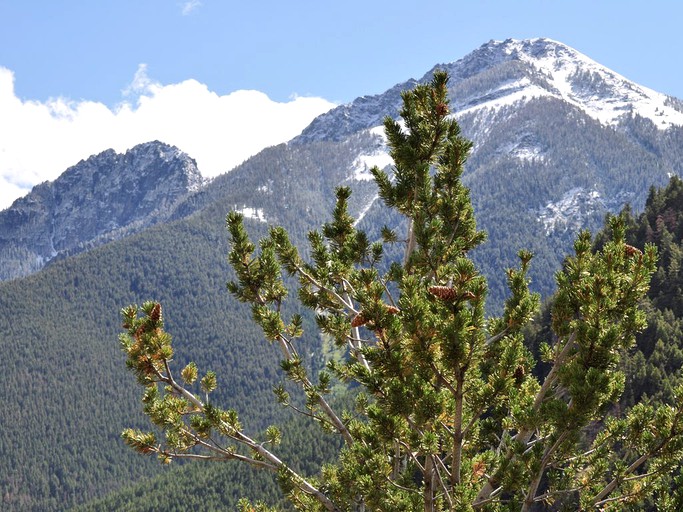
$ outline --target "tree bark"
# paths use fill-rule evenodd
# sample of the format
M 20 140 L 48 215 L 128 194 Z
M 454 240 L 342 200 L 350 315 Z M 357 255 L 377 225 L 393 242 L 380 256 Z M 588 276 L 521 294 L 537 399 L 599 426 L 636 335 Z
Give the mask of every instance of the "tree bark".
M 425 460 L 424 479 L 424 489 L 423 493 L 424 501 L 424 512 L 435 512 L 435 489 L 436 485 L 435 476 L 435 468 L 433 459 L 431 455 L 427 455 Z

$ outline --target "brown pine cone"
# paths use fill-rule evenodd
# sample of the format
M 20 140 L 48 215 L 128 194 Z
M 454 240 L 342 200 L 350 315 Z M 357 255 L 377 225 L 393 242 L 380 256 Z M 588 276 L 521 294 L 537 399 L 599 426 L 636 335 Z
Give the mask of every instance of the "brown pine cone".
M 428 291 L 433 295 L 443 300 L 450 301 L 457 299 L 457 293 L 455 289 L 451 287 L 435 285 L 428 288 Z
M 642 255 L 642 251 L 641 251 L 637 248 L 627 244 L 624 245 L 625 252 L 627 256 Z
M 525 369 L 524 367 L 520 365 L 515 370 L 513 375 L 515 379 L 515 384 L 519 385 L 523 382 L 525 374 Z
M 369 319 L 367 319 L 364 315 L 362 311 L 356 315 L 352 320 L 351 325 L 351 327 L 359 327 L 367 323 Z
M 153 322 L 157 322 L 160 320 L 161 316 L 161 307 L 160 303 L 156 303 L 152 310 L 150 314 L 150 318 Z
M 436 111 L 438 115 L 443 117 L 447 115 L 449 111 L 448 106 L 444 103 L 438 103 L 436 106 Z

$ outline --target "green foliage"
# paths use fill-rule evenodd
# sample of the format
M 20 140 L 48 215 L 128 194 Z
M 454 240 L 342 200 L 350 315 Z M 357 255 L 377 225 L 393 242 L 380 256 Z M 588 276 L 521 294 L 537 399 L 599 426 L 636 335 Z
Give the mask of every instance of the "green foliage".
M 518 267 L 507 270 L 508 296 L 499 317 L 486 318 L 487 282 L 469 256 L 486 238 L 477 230 L 469 192 L 460 179 L 470 145 L 449 113 L 447 74 L 438 71 L 431 82 L 403 94 L 402 125 L 388 118 L 384 125 L 395 164 L 394 179 L 375 167 L 372 171 L 384 203 L 406 217 L 405 241 L 386 227 L 377 243 L 355 226 L 349 210 L 350 189 L 338 187 L 331 221 L 308 235 L 309 248 L 303 256 L 284 228 L 273 227 L 257 246 L 249 240 L 242 215 L 233 211 L 226 217 L 232 244 L 229 259 L 236 277 L 227 285 L 234 297 L 250 306 L 253 319 L 272 346 L 278 349 L 286 382 L 274 388 L 278 401 L 337 437 L 343 445 L 336 460 L 325 465 L 316 477 L 299 470 L 274 452 L 284 436 L 272 425 L 260 436 L 249 436 L 234 409 L 215 406 L 216 374 L 207 371 L 197 390 L 197 366 L 181 371 L 182 382 L 173 376 L 172 351 L 158 301 L 125 309 L 122 342 L 128 365 L 145 389 L 142 404 L 156 431 L 125 430 L 123 439 L 139 452 L 157 454 L 163 462 L 178 459 L 238 461 L 273 473 L 290 505 L 303 511 L 531 510 L 541 506 L 614 510 L 652 495 L 670 504 L 679 498 L 656 493 L 669 481 L 663 476 L 677 468 L 683 454 L 683 421 L 680 399 L 673 406 L 642 403 L 621 415 L 607 414 L 626 386 L 620 358 L 645 326 L 645 314 L 638 309 L 656 266 L 656 249 L 651 244 L 639 249 L 626 243 L 627 226 L 622 216 L 609 221 L 610 234 L 597 251 L 588 232 L 580 233 L 556 280 L 558 289 L 552 308 L 549 336 L 542 344 L 543 366 L 524 345 L 523 330 L 538 309 L 539 297 L 529 291 L 530 251 L 520 250 Z M 314 314 L 318 329 L 344 356 L 330 357 L 324 369 L 310 362 L 302 316 L 288 305 L 290 277 L 298 280 L 298 301 Z M 402 262 L 386 260 L 393 243 L 405 247 Z M 335 394 L 344 384 L 356 400 L 351 408 Z M 267 505 L 240 501 L 239 510 L 269 510 Z
M 627 205 L 617 218 L 609 218 L 607 222 L 623 224 L 625 238 L 629 252 L 636 254 L 648 244 L 654 244 L 659 254 L 656 270 L 646 297 L 642 303 L 640 314 L 646 317 L 647 327 L 636 334 L 635 346 L 625 346 L 620 363 L 628 384 L 617 405 L 623 409 L 634 407 L 627 418 L 608 422 L 606 432 L 614 430 L 613 437 L 624 436 L 623 429 L 630 425 L 632 435 L 639 433 L 654 442 L 663 438 L 652 435 L 652 422 L 657 409 L 660 422 L 667 418 L 671 421 L 676 411 L 665 404 L 679 403 L 682 380 L 680 369 L 683 364 L 683 333 L 680 307 L 676 308 L 677 292 L 683 284 L 678 270 L 676 253 L 681 243 L 680 221 L 683 211 L 681 179 L 673 177 L 664 189 L 651 188 L 644 211 L 636 217 Z M 671 478 L 664 478 L 657 484 L 652 485 L 650 493 L 657 496 L 659 510 L 676 510 L 680 508 L 681 496 L 670 494 L 670 490 L 679 488 L 674 480 L 681 470 L 680 462 L 665 467 L 671 474 Z M 550 331 L 550 308 L 546 307 L 535 328 L 527 331 L 528 344 L 539 352 L 544 350 L 538 343 Z M 627 451 L 619 440 L 614 451 L 602 449 L 599 454 L 612 461 L 608 464 L 618 465 L 620 459 L 627 457 Z M 637 498 L 641 493 L 630 489 L 634 496 L 630 505 L 621 505 L 626 509 L 653 509 L 655 499 L 651 498 L 642 501 Z M 606 230 L 597 235 L 593 249 L 603 250 L 614 234 Z M 655 431 L 671 432 L 671 425 L 665 426 L 659 423 Z M 629 486 L 641 486 L 638 478 L 627 480 Z M 639 449 L 643 448 L 643 440 L 639 440 Z M 655 463 L 651 471 L 658 467 Z
M 625 370 L 631 384 L 622 399 L 623 405 L 631 405 L 647 398 L 660 402 L 669 402 L 673 399 L 675 390 L 682 382 L 679 370 L 683 361 L 683 332 L 682 328 L 683 308 L 681 304 L 683 289 L 683 275 L 680 270 L 681 242 L 683 238 L 683 181 L 673 176 L 667 186 L 661 189 L 650 188 L 644 211 L 635 217 L 629 205 L 618 215 L 626 229 L 625 236 L 628 243 L 639 250 L 651 243 L 658 249 L 659 257 L 647 296 L 642 308 L 647 320 L 647 327 L 637 335 L 635 350 L 624 363 Z M 610 238 L 609 232 L 602 232 L 596 238 L 595 247 L 602 247 Z

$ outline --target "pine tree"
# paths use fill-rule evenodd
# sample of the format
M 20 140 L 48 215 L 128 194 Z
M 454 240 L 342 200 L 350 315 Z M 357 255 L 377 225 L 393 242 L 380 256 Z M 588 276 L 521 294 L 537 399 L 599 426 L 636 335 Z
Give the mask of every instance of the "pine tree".
M 310 258 L 305 260 L 282 228 L 274 227 L 258 247 L 250 240 L 238 212 L 227 217 L 232 246 L 229 258 L 237 278 L 227 286 L 238 300 L 248 303 L 267 340 L 280 349 L 284 374 L 306 397 L 301 408 L 283 385 L 275 390 L 278 401 L 308 416 L 324 430 L 338 434 L 343 443 L 337 462 L 326 465 L 317 477 L 298 474 L 275 454 L 282 433 L 273 425 L 258 438 L 248 435 L 234 410 L 223 410 L 208 399 L 218 380 L 212 371 L 201 376 L 193 362 L 176 374 L 171 367 L 173 353 L 170 335 L 164 331 L 161 305 L 155 302 L 123 309 L 125 333 L 120 337 L 128 362 L 144 389 L 144 412 L 161 433 L 125 430 L 124 441 L 142 453 L 156 453 L 164 463 L 179 458 L 240 461 L 276 473 L 284 493 L 299 511 L 405 511 L 536 510 L 553 505 L 579 509 L 621 510 L 649 495 L 674 510 L 681 499 L 665 490 L 662 477 L 679 466 L 683 451 L 682 388 L 676 406 L 637 405 L 622 416 L 608 412 L 626 385 L 618 361 L 645 323 L 637 305 L 647 290 L 657 260 L 653 246 L 641 251 L 625 243 L 623 222 L 618 216 L 611 220 L 611 239 L 594 252 L 590 234 L 581 232 L 557 277 L 557 290 L 552 313 L 552 336 L 541 347 L 542 361 L 536 361 L 524 345 L 521 331 L 538 309 L 539 297 L 529 291 L 527 272 L 533 255 L 519 251 L 519 267 L 506 270 L 510 291 L 501 317 L 485 316 L 486 281 L 468 256 L 486 237 L 477 229 L 468 191 L 460 180 L 470 146 L 449 111 L 446 73 L 436 72 L 431 82 L 403 94 L 402 122 L 386 118 L 385 129 L 395 166 L 392 178 L 377 168 L 372 171 L 384 203 L 407 217 L 408 229 L 405 239 L 385 226 L 381 241 L 370 241 L 346 211 L 350 190 L 339 187 L 332 220 L 308 236 Z M 345 356 L 331 359 L 322 371 L 306 367 L 298 345 L 303 323 L 301 316 L 284 317 L 283 305 L 288 298 L 287 274 L 299 279 L 298 300 L 314 313 L 318 328 Z M 353 392 L 354 409 L 336 411 L 334 383 L 343 383 Z M 403 261 L 384 262 L 387 244 L 405 244 Z M 240 510 L 269 510 L 262 503 L 255 506 L 243 501 Z M 533 373 L 541 363 L 548 369 L 540 380 Z

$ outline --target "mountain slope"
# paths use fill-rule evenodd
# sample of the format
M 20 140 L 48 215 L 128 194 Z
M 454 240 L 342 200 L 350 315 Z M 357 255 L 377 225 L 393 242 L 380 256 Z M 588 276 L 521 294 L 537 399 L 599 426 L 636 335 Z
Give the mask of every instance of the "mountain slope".
M 45 182 L 37 186 L 26 196 L 15 201 L 12 206 L 0 213 L 0 281 L 34 273 L 55 257 L 63 257 L 140 230 L 167 217 L 177 201 L 202 185 L 203 180 L 194 160 L 176 148 L 156 141 L 139 145 L 122 154 L 109 150 L 89 158 L 68 169 L 55 182 Z
M 531 273 L 535 289 L 546 295 L 554 289 L 553 275 L 577 232 L 581 228 L 598 229 L 606 212 L 616 212 L 628 201 L 638 210 L 643 207 L 649 185 L 663 186 L 671 175 L 683 175 L 683 102 L 635 84 L 567 46 L 548 39 L 492 41 L 456 62 L 436 66 L 417 82 L 429 81 L 435 69 L 446 69 L 450 75 L 451 110 L 474 145 L 463 180 L 470 187 L 479 225 L 489 233 L 489 241 L 475 257 L 489 278 L 494 311 L 500 306 L 506 287 L 501 267 L 515 265 L 517 249 L 527 247 L 537 255 Z M 343 135 L 362 132 L 379 133 L 378 122 L 385 115 L 395 116 L 400 105 L 400 91 L 416 83 L 411 80 L 395 86 L 384 94 L 358 100 L 332 110 L 315 120 L 293 143 L 306 144 L 313 140 L 343 140 Z M 364 226 L 386 221 L 386 215 L 377 204 L 364 203 Z M 373 158 L 386 164 L 389 155 L 373 152 Z M 371 156 L 359 153 L 358 158 Z
M 454 77 L 455 82 L 465 82 L 470 79 L 507 66 L 518 69 L 519 73 L 512 73 L 493 88 L 482 91 L 480 87 L 474 87 L 470 94 L 458 96 L 457 109 L 460 114 L 465 114 L 473 109 L 494 108 L 533 98 L 553 97 L 576 107 L 588 115 L 604 124 L 618 125 L 624 115 L 637 115 L 650 119 L 660 129 L 683 125 L 683 113 L 680 102 L 635 83 L 601 65 L 577 51 L 561 43 L 547 39 L 541 38 L 521 41 L 511 40 L 490 42 L 455 63 L 444 66 Z
M 255 432 L 287 415 L 273 402 L 271 388 L 279 382 L 279 353 L 266 343 L 251 321 L 249 309 L 233 300 L 224 287 L 231 276 L 226 257 L 228 250 L 224 219 L 229 209 L 264 211 L 266 220 L 287 226 L 296 242 L 303 243 L 306 232 L 327 219 L 332 206 L 332 194 L 322 194 L 342 176 L 336 170 L 349 164 L 349 144 L 320 142 L 304 148 L 282 145 L 263 152 L 193 196 L 179 219 L 56 262 L 30 276 L 0 283 L 0 350 L 4 355 L 0 443 L 0 492 L 3 510 L 61 510 L 102 495 L 164 469 L 153 460 L 140 458 L 118 438 L 125 427 L 149 428 L 142 419 L 139 391 L 116 341 L 120 331 L 119 310 L 130 303 L 153 299 L 163 302 L 167 327 L 175 338 L 176 364 L 183 366 L 192 358 L 203 369 L 214 369 L 220 378 L 215 400 L 241 411 L 242 422 Z M 316 358 L 322 341 L 308 322 L 305 354 Z M 253 217 L 246 222 L 255 239 L 264 236 L 269 224 Z M 358 136 L 353 144 L 371 144 L 373 137 Z M 257 183 L 267 183 L 271 188 L 252 188 Z
M 546 38 L 526 40 L 490 41 L 466 56 L 454 62 L 437 65 L 419 80 L 407 80 L 378 95 L 361 97 L 348 104 L 339 106 L 316 118 L 294 141 L 299 144 L 316 140 L 339 140 L 348 135 L 380 125 L 384 116 L 396 117 L 401 105 L 401 92 L 429 80 L 435 69 L 444 69 L 451 77 L 452 110 L 456 116 L 484 109 L 489 111 L 537 98 L 555 98 L 570 104 L 604 124 L 617 125 L 624 116 L 637 115 L 652 120 L 659 129 L 683 125 L 683 102 L 634 83 L 568 46 Z

